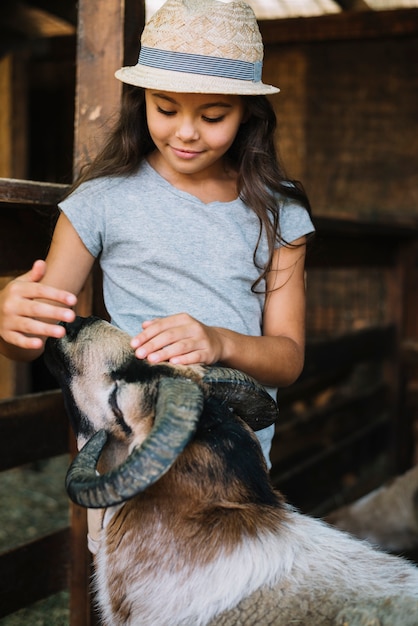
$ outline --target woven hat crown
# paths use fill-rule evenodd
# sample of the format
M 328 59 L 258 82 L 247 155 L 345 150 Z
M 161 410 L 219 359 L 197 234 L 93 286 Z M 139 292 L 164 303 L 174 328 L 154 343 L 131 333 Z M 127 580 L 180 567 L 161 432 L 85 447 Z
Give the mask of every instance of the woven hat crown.
M 263 57 L 263 44 L 254 13 L 248 5 L 240 0 L 226 3 L 218 0 L 169 0 L 151 18 L 144 30 L 141 40 L 143 46 L 191 54 L 199 54 L 224 58 L 235 59 L 251 62 L 262 61 Z
M 255 15 L 251 7 L 241 0 L 226 2 L 222 0 L 169 0 L 153 15 L 146 25 L 142 34 L 140 55 L 137 65 L 122 68 L 115 73 L 116 77 L 126 83 L 146 88 L 182 92 L 253 95 L 276 93 L 279 89 L 261 82 L 263 54 L 263 44 Z

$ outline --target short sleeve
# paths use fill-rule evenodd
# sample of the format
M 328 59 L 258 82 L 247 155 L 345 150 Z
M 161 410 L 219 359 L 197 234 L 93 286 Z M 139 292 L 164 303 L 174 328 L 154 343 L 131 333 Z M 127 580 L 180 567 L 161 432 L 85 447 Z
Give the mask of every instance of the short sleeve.
M 101 188 L 101 181 L 98 179 L 83 184 L 78 188 L 58 205 L 60 210 L 64 213 L 71 223 L 89 252 L 95 257 L 99 255 L 102 249 L 106 207 L 106 195 Z
M 280 210 L 280 234 L 282 239 L 286 242 L 290 243 L 303 236 L 305 236 L 315 231 L 313 223 L 309 214 L 305 207 L 291 200 L 286 200 Z

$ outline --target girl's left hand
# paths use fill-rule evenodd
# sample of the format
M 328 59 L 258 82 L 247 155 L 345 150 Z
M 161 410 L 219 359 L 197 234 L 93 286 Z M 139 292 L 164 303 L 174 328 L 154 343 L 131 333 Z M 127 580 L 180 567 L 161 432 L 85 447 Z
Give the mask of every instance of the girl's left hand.
M 200 363 L 209 365 L 221 360 L 222 350 L 222 336 L 218 329 L 204 325 L 186 313 L 182 313 L 146 321 L 142 325 L 143 331 L 132 339 L 131 346 L 135 351 L 136 358 L 145 359 L 152 363 L 158 363 L 164 361 L 168 361 L 174 364 L 190 365 Z

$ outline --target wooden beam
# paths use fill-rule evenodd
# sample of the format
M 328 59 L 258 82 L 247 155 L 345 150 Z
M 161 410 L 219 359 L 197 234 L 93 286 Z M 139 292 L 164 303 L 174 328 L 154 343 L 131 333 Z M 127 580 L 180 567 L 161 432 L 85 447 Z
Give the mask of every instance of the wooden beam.
M 69 538 L 69 529 L 67 528 L 0 555 L 0 617 L 6 616 L 15 611 L 67 588 L 70 559 Z
M 139 36 L 140 24 L 138 24 L 138 36 L 134 32 L 134 20 L 130 19 L 125 23 L 125 16 L 131 17 L 145 13 L 144 2 L 136 2 L 136 9 L 133 0 L 79 0 L 78 7 L 77 67 L 75 121 L 74 162 L 73 168 L 75 178 L 84 164 L 91 162 L 100 148 L 104 137 L 112 125 L 119 110 L 122 92 L 122 83 L 114 77 L 114 72 L 124 64 L 126 58 L 130 64 L 134 62 L 135 39 Z M 70 581 L 70 626 L 87 626 L 95 621 L 90 609 L 89 594 L 89 582 L 91 574 L 91 561 L 86 548 L 86 540 L 87 528 L 85 511 L 72 505 L 72 532 L 71 548 L 75 565 L 71 568 Z M 93 297 L 91 280 L 89 280 L 79 299 L 78 314 L 85 315 L 91 314 Z
M 0 134 L 2 138 L 0 145 L 0 176 L 11 176 L 11 163 L 12 143 L 11 130 L 12 92 L 11 87 L 12 59 L 12 55 L 5 55 L 0 60 Z
M 415 36 L 418 32 L 418 8 L 396 10 L 347 12 L 308 18 L 304 17 L 296 18 L 259 21 L 260 30 L 265 45 L 302 42 L 334 40 L 363 39 L 372 39 L 386 37 L 400 37 Z
M 5 202 L 8 204 L 24 204 L 25 206 L 40 205 L 44 205 L 55 206 L 62 198 L 69 189 L 68 185 L 54 183 L 40 182 L 9 178 L 0 178 L 0 202 Z
M 78 5 L 77 77 L 75 123 L 74 170 L 76 176 L 82 165 L 91 161 L 98 152 L 104 136 L 119 108 L 123 84 L 114 77 L 114 72 L 122 65 L 124 46 L 124 2 L 120 0 L 81 0 Z
M 26 74 L 27 60 L 25 51 L 19 51 L 13 54 L 4 55 L 0 60 L 0 176 L 7 177 L 25 177 L 27 168 L 27 138 L 28 134 L 27 123 L 27 109 L 26 105 L 27 97 L 27 79 Z
M 0 401 L 0 471 L 28 463 L 44 459 L 68 452 L 69 446 L 68 420 L 65 411 L 61 391 L 49 391 L 44 393 L 30 394 L 7 400 Z
M 367 266 L 372 267 L 394 268 L 398 262 L 399 250 L 407 244 L 411 244 L 418 239 L 418 227 L 416 221 L 404 219 L 396 220 L 383 218 L 371 221 L 364 219 L 342 219 L 323 216 L 314 216 L 316 231 L 315 238 L 308 244 L 307 267 L 325 267 L 342 268 Z

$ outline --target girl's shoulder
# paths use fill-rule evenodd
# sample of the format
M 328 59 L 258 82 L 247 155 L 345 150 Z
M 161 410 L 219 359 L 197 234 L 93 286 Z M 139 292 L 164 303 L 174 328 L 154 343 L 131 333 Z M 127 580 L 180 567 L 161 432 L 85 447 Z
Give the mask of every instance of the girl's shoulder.
M 146 168 L 140 166 L 137 170 L 132 173 L 124 175 L 109 175 L 90 179 L 81 183 L 68 197 L 93 197 L 100 195 L 101 197 L 104 193 L 109 194 L 119 194 L 123 192 L 124 188 L 128 189 L 133 185 L 137 186 L 137 181 L 144 178 L 147 178 L 147 173 Z
M 138 192 L 138 189 L 143 190 L 147 183 L 146 179 L 149 178 L 149 173 L 146 167 L 141 166 L 131 174 L 101 176 L 97 178 L 92 178 L 83 182 L 59 203 L 64 206 L 74 202 L 86 204 L 94 203 L 99 199 L 119 202 L 124 196 L 132 191 Z

